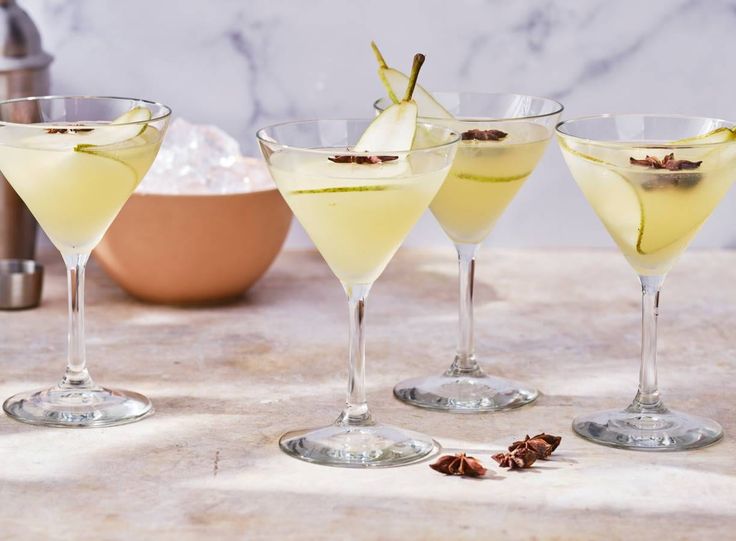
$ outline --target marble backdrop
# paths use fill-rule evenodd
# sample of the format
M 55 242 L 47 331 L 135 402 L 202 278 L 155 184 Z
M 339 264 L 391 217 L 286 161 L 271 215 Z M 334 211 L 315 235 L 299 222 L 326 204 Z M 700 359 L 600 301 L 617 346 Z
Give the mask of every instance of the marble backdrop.
M 732 58 L 736 43 L 736 0 L 591 0 L 587 1 L 539 0 L 375 0 L 367 3 L 330 0 L 222 0 L 203 2 L 176 0 L 19 0 L 40 26 L 46 49 L 56 56 L 52 71 L 54 92 L 144 96 L 171 104 L 177 114 L 194 121 L 219 124 L 238 138 L 247 152 L 255 152 L 253 133 L 262 125 L 287 119 L 371 115 L 371 102 L 382 94 L 368 42 L 375 38 L 392 64 L 407 68 L 412 54 L 418 50 L 428 55 L 421 79 L 429 89 L 521 92 L 552 97 L 565 103 L 567 117 L 600 112 L 661 112 L 709 115 L 736 120 L 736 66 Z M 487 244 L 502 246 L 608 246 L 612 244 L 569 176 L 556 145 L 552 144 L 541 164 L 497 226 Z M 736 193 L 731 193 L 705 226 L 695 244 L 702 246 L 736 246 Z M 408 239 L 412 245 L 440 245 L 449 243 L 430 216 L 426 216 Z M 290 245 L 307 245 L 308 240 L 297 226 L 289 238 Z

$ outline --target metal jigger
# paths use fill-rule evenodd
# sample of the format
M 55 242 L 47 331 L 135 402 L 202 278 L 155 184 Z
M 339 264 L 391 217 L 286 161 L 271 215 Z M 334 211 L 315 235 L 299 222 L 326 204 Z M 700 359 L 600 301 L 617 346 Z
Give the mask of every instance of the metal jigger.
M 35 261 L 36 221 L 20 198 L 0 172 L 0 309 L 30 308 L 37 305 L 40 299 L 42 280 L 42 269 Z M 40 36 L 37 27 L 25 11 L 18 6 L 15 0 L 0 0 L 0 100 L 22 97 L 47 95 L 49 91 L 49 66 L 54 58 L 42 49 Z

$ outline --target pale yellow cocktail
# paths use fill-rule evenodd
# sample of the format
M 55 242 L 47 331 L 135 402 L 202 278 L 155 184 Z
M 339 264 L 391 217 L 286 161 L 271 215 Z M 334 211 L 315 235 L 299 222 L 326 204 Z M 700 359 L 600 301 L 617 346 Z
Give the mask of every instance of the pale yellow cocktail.
M 63 129 L 58 123 L 48 130 L 7 126 L 0 130 L 0 166 L 4 175 L 31 211 L 56 247 L 64 254 L 88 253 L 96 246 L 123 205 L 141 181 L 157 154 L 162 138 L 158 130 L 149 124 L 141 133 L 123 141 L 109 143 L 105 140 L 104 125 L 89 131 L 78 131 L 72 126 Z
M 345 285 L 368 284 L 374 282 L 391 259 L 403 240 L 436 194 L 450 167 L 432 167 L 427 164 L 418 164 L 417 160 L 432 160 L 431 155 L 400 159 L 372 165 L 330 162 L 324 155 L 297 155 L 286 152 L 271 155 L 270 171 L 282 194 L 298 219 L 334 273 Z
M 449 237 L 455 242 L 473 244 L 483 241 L 536 166 L 549 141 L 550 131 L 547 127 L 532 123 L 516 122 L 507 124 L 494 125 L 495 129 L 501 130 L 507 135 L 499 140 L 463 140 L 459 145 L 455 160 L 447 179 L 430 207 L 432 212 Z
M 662 276 L 669 270 L 731 186 L 736 168 L 736 144 L 733 149 L 728 145 L 698 148 L 665 149 L 657 153 L 652 149 L 638 150 L 632 145 L 602 147 L 570 139 L 561 139 L 563 154 L 573 176 L 583 193 L 626 258 L 639 275 Z M 698 166 L 692 169 L 670 170 L 663 166 L 658 169 L 644 163 L 648 155 L 661 162 L 671 155 L 671 160 L 685 160 Z M 632 163 L 632 158 L 643 163 Z

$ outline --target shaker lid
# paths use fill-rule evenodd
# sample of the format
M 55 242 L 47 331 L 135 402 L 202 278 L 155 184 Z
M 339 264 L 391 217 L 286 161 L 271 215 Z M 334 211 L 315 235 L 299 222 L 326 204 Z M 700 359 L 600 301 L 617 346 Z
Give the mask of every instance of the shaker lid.
M 15 0 L 0 0 L 0 72 L 24 69 L 38 69 L 47 66 L 54 59 L 51 55 L 45 52 L 42 48 L 40 35 L 36 26 L 30 17 L 22 8 L 18 6 Z

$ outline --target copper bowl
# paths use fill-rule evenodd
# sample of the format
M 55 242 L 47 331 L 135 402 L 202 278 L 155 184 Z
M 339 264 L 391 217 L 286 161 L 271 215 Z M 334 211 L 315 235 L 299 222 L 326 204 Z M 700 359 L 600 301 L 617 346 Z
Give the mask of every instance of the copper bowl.
M 108 275 L 130 294 L 144 301 L 175 304 L 206 303 L 228 300 L 244 293 L 267 271 L 280 250 L 288 232 L 292 214 L 277 189 L 225 195 L 178 195 L 134 194 L 125 205 L 94 252 L 95 258 Z

